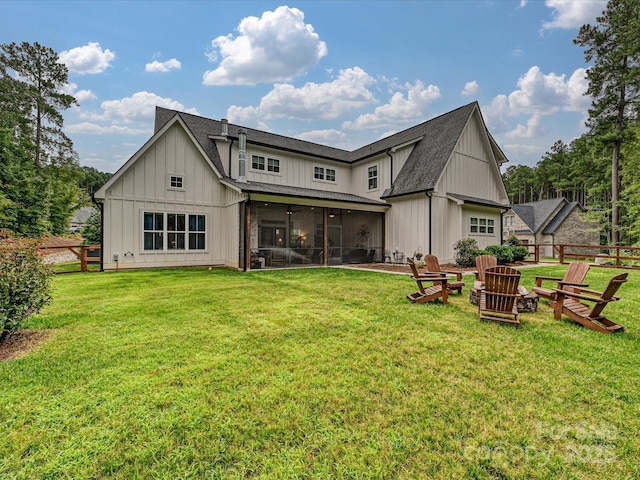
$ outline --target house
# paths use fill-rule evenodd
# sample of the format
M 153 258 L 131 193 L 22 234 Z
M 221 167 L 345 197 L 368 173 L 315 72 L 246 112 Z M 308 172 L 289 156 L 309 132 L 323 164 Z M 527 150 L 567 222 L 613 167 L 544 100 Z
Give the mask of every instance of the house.
M 549 247 L 541 248 L 541 255 L 549 257 L 557 256 L 550 245 L 557 244 L 599 245 L 599 229 L 597 224 L 585 220 L 583 215 L 586 210 L 579 202 L 569 202 L 563 197 L 546 200 L 512 205 L 510 210 L 503 216 L 503 239 L 514 233 L 521 243 L 549 244 Z M 567 253 L 571 253 L 568 249 Z
M 449 262 L 453 257 L 453 243 L 462 238 L 475 237 L 480 247 L 501 243 L 501 213 L 507 210 L 508 199 L 500 174 L 500 164 L 508 161 L 485 126 L 478 104 L 474 102 L 355 150 L 348 151 L 202 117 L 157 107 L 154 134 L 94 195 L 103 203 L 103 269 L 211 265 L 221 265 L 243 269 L 385 261 L 385 250 L 391 251 L 398 260 L 419 248 Z
M 89 207 L 83 207 L 75 211 L 70 223 L 69 231 L 73 233 L 78 232 L 85 226 L 88 220 L 95 211 L 95 207 L 91 206 Z

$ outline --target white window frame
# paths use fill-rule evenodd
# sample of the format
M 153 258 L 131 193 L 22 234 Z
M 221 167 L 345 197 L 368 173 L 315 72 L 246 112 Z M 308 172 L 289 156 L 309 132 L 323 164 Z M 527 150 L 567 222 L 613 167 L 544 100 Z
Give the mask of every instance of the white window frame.
M 268 157 L 267 160 L 267 173 L 280 175 L 281 167 L 280 165 L 281 163 L 279 159 Z
M 336 183 L 336 178 L 337 174 L 336 169 L 319 165 L 313 165 L 313 180 L 315 181 L 327 183 Z
M 184 190 L 184 178 L 182 175 L 170 174 L 169 177 L 169 189 L 174 190 Z
M 472 235 L 482 235 L 495 236 L 495 219 L 493 218 L 477 216 L 470 216 L 469 219 L 469 233 Z
M 262 172 L 266 172 L 266 166 L 267 164 L 266 157 L 259 155 L 252 155 L 251 165 L 251 169 L 257 171 Z
M 206 213 L 192 212 L 165 212 L 144 209 L 141 210 L 142 216 L 142 239 L 141 252 L 145 254 L 173 252 L 187 253 L 191 252 L 206 253 L 208 250 L 207 244 L 209 232 L 208 227 L 208 217 Z M 175 229 L 170 231 L 169 218 L 170 215 L 175 215 L 176 226 L 178 226 L 178 216 L 184 216 L 184 230 Z M 161 248 L 145 249 L 145 240 L 146 234 L 154 234 L 158 236 L 153 242 L 154 246 L 160 242 Z M 148 213 L 152 215 L 152 229 L 145 229 L 145 217 Z M 162 229 L 157 229 L 157 215 L 161 216 Z M 196 217 L 196 221 L 195 230 L 191 229 L 191 217 Z M 197 245 L 202 245 L 199 247 L 191 248 L 193 237 Z M 178 242 L 176 248 L 171 248 L 170 241 Z M 179 236 L 182 236 L 183 241 L 183 245 L 180 245 Z
M 373 191 L 379 189 L 379 167 L 376 163 L 376 165 L 372 165 L 367 168 L 367 191 Z M 372 187 L 372 180 L 374 184 Z M 374 175 L 371 174 L 374 173 Z

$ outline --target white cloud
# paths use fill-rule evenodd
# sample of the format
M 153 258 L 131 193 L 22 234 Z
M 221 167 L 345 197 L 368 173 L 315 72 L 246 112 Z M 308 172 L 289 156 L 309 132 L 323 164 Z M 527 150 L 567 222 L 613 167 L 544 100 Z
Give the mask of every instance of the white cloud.
M 63 93 L 74 96 L 77 101 L 81 104 L 84 101 L 94 99 L 98 97 L 90 90 L 78 90 L 78 85 L 72 82 L 65 85 L 62 89 Z
M 101 126 L 94 123 L 86 122 L 80 122 L 82 123 L 72 124 L 65 127 L 65 131 L 69 133 L 78 134 L 111 135 L 110 134 L 128 135 L 149 134 L 153 133 L 152 129 L 148 128 L 138 129 L 126 127 L 118 125 Z
M 519 123 L 515 129 L 505 134 L 505 137 L 510 138 L 532 138 L 538 136 L 542 131 L 542 116 L 539 114 L 533 114 L 529 119 L 526 126 Z
M 303 73 L 308 68 L 316 65 L 327 53 L 327 46 L 314 31 L 312 25 L 304 23 L 304 14 L 300 9 L 281 6 L 273 11 L 265 11 L 260 18 L 251 16 L 243 19 L 237 29 L 238 35 L 219 36 L 212 41 L 212 49 L 207 55 L 211 61 L 217 61 L 218 57 L 223 57 L 217 69 L 204 72 L 203 85 L 254 85 L 258 83 L 287 81 L 294 77 Z
M 323 130 L 318 130 L 305 132 L 295 136 L 297 137 L 295 138 L 324 145 L 330 145 L 336 148 L 348 148 L 348 136 L 343 132 L 333 129 L 327 129 Z
M 342 128 L 357 130 L 367 129 L 396 127 L 424 119 L 427 115 L 428 106 L 435 100 L 441 96 L 439 88 L 433 85 L 426 86 L 419 80 L 413 85 L 406 83 L 407 95 L 399 92 L 394 93 L 388 103 L 377 107 L 373 113 L 364 114 L 360 116 L 354 121 L 347 121 L 342 124 Z
M 564 29 L 580 28 L 583 24 L 593 23 L 596 19 L 604 10 L 607 4 L 607 0 L 545 0 L 545 5 L 549 8 L 553 10 L 552 14 L 553 20 L 543 23 L 542 30 L 548 30 L 557 28 Z
M 180 103 L 170 98 L 165 98 L 149 92 L 144 91 L 135 93 L 133 96 L 117 100 L 111 100 L 101 103 L 102 113 L 85 113 L 83 117 L 95 121 L 109 121 L 120 124 L 124 123 L 129 124 L 137 122 L 149 122 L 155 116 L 155 107 L 158 106 L 166 108 L 194 114 L 198 114 L 197 110 L 193 108 L 187 109 Z
M 507 95 L 503 94 L 494 97 L 490 105 L 482 108 L 488 128 L 495 134 L 505 133 L 507 138 L 534 138 L 542 134 L 544 121 L 544 117 L 561 111 L 568 112 L 587 112 L 591 101 L 589 97 L 583 94 L 587 91 L 586 69 L 582 68 L 576 69 L 568 79 L 564 75 L 558 75 L 553 73 L 543 74 L 538 66 L 533 66 L 518 80 L 517 84 L 519 88 Z M 514 128 L 509 127 L 509 117 L 528 116 L 527 125 L 519 124 Z
M 115 54 L 107 49 L 103 51 L 99 43 L 95 42 L 90 42 L 89 44 L 64 51 L 59 54 L 59 61 L 67 66 L 70 72 L 81 74 L 96 74 L 104 72 L 108 68 L 111 61 L 115 59 Z
M 466 83 L 464 88 L 462 92 L 461 93 L 462 96 L 473 96 L 477 94 L 479 90 L 479 84 L 474 80 Z
M 302 88 L 297 88 L 289 84 L 276 84 L 271 92 L 262 98 L 259 108 L 260 114 L 266 119 L 283 117 L 301 119 L 317 119 L 334 120 L 348 111 L 366 106 L 375 102 L 374 94 L 366 88 L 376 81 L 359 67 L 341 70 L 338 78 L 330 82 L 324 83 L 307 83 Z
M 266 131 L 270 131 L 270 128 L 261 120 L 259 108 L 253 106 L 243 107 L 232 105 L 227 110 L 226 116 L 230 123 L 237 124 Z
M 586 70 L 581 68 L 576 70 L 567 81 L 565 74 L 557 75 L 553 73 L 543 74 L 538 66 L 532 66 L 527 73 L 520 77 L 517 83 L 519 89 L 508 95 L 508 107 L 513 114 L 526 113 L 550 114 L 560 110 L 569 111 L 581 111 L 589 105 L 589 99 L 583 95 L 587 88 L 587 83 L 585 78 Z
M 171 59 L 164 62 L 154 61 L 145 65 L 145 71 L 150 72 L 159 72 L 163 73 L 171 71 L 169 70 L 180 69 L 181 67 L 181 62 L 174 58 Z

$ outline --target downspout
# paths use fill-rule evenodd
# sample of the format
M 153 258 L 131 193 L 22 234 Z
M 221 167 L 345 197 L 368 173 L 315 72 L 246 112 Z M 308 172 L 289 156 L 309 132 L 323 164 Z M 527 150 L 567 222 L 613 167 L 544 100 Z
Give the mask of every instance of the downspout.
M 392 186 L 394 182 L 393 171 L 393 156 L 391 153 L 391 149 L 390 149 L 385 152 L 389 157 L 390 159 L 390 182 L 391 186 Z
M 243 264 L 243 271 L 245 272 L 249 270 L 250 264 L 250 243 L 251 201 L 251 193 L 248 193 L 246 199 L 241 203 L 244 203 L 244 217 L 242 220 L 244 224 L 244 234 L 242 244 L 242 253 L 240 254 L 244 257 Z
M 501 208 L 500 217 L 500 239 L 501 239 L 500 243 L 503 244 L 504 238 L 503 234 L 504 236 L 503 217 L 504 213 L 508 212 L 510 210 L 508 208 L 502 209 Z
M 428 254 L 432 256 L 432 197 L 433 191 L 431 190 L 426 192 L 426 194 L 429 200 L 428 215 L 429 216 L 428 223 L 429 228 L 428 243 L 429 244 L 428 249 Z
M 228 139 L 229 143 L 228 160 L 228 176 L 231 177 L 232 159 L 232 148 L 234 141 L 233 139 Z

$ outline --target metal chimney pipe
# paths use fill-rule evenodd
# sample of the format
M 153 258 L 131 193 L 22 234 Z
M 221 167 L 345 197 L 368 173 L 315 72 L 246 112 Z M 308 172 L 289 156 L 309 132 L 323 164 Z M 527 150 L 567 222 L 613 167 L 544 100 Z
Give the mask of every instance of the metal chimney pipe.
M 246 171 L 246 130 L 241 128 L 238 132 L 239 138 L 239 163 L 238 182 L 246 182 L 245 169 Z
M 228 134 L 228 120 L 225 118 L 224 117 L 221 121 L 222 132 L 221 135 L 226 137 Z

